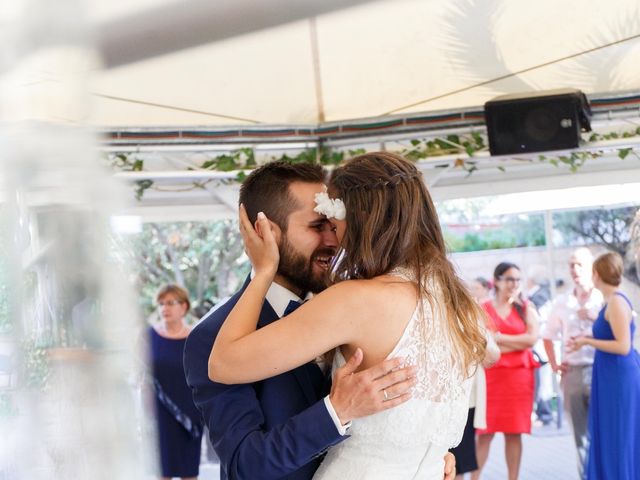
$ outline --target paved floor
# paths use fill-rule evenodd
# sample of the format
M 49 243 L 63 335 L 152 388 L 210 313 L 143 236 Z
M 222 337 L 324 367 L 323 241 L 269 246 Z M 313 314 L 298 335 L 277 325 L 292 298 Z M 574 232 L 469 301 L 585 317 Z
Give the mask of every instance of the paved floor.
M 578 480 L 576 464 L 576 450 L 568 426 L 559 429 L 554 425 L 545 427 L 534 427 L 532 434 L 523 436 L 523 455 L 520 473 L 520 480 Z M 502 435 L 496 435 L 492 444 L 489 459 L 480 480 L 503 480 L 507 478 L 506 464 L 504 458 L 504 443 Z
M 567 426 L 558 429 L 553 425 L 545 427 L 534 427 L 532 434 L 523 436 L 523 456 L 520 475 L 520 480 L 578 480 L 575 464 L 576 454 L 571 435 Z M 480 480 L 503 480 L 507 478 L 504 456 L 504 444 L 502 435 L 496 435 L 492 445 L 488 461 Z M 219 480 L 219 467 L 215 464 L 208 463 L 201 465 L 201 471 L 200 480 Z

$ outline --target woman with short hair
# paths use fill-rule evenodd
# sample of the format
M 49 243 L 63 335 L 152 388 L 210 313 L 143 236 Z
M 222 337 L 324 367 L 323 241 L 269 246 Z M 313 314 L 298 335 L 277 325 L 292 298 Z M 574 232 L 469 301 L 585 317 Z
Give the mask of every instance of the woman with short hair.
M 191 392 L 186 382 L 183 367 L 183 352 L 186 339 L 191 329 L 185 322 L 185 317 L 191 309 L 188 292 L 181 286 L 170 284 L 160 288 L 156 296 L 161 321 L 149 328 L 149 352 L 155 398 L 155 413 L 162 480 L 177 477 L 184 479 L 194 479 L 198 477 L 202 434 L 202 423 L 200 415 L 193 402 Z

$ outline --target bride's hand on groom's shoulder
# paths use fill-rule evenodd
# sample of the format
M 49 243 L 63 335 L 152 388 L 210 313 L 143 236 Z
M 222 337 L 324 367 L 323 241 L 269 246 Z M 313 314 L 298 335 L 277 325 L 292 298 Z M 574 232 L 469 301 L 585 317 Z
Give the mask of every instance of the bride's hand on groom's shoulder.
M 276 273 L 279 262 L 279 251 L 276 236 L 275 225 L 265 216 L 263 212 L 258 212 L 255 228 L 249 219 L 246 211 L 243 205 L 240 205 L 239 212 L 239 225 L 245 248 L 247 254 L 257 275 L 264 274 L 272 276 Z
M 414 366 L 401 367 L 404 359 L 398 358 L 386 360 L 374 366 L 360 372 L 356 372 L 363 359 L 363 352 L 359 347 L 345 365 L 334 372 L 330 397 L 331 403 L 342 424 L 346 424 L 354 419 L 367 416 L 399 405 L 411 399 L 411 389 L 416 383 Z

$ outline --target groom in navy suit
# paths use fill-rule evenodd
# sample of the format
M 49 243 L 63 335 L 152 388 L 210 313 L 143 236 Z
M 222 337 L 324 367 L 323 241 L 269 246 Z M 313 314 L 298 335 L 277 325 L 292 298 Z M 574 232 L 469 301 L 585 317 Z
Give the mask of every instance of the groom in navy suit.
M 381 388 L 392 398 L 408 390 L 409 380 L 397 383 L 387 374 L 400 363 L 399 359 L 388 360 L 361 372 L 354 373 L 363 358 L 361 354 L 354 355 L 345 366 L 333 373 L 333 385 L 325 372 L 331 366 L 320 361 L 312 362 L 272 378 L 250 384 L 226 385 L 213 382 L 208 378 L 208 357 L 220 327 L 246 287 L 248 278 L 242 288 L 224 304 L 208 313 L 190 334 L 185 345 L 184 360 L 185 373 L 196 405 L 201 412 L 208 428 L 211 441 L 221 461 L 221 479 L 256 480 L 284 479 L 307 480 L 312 478 L 326 449 L 342 441 L 348 441 L 349 421 L 387 409 Z M 241 186 L 240 199 L 254 222 L 258 211 L 263 211 L 280 229 L 280 265 L 261 312 L 258 328 L 278 320 L 300 304 L 307 294 L 319 292 L 326 287 L 326 274 L 338 245 L 334 227 L 325 217 L 313 211 L 314 194 L 322 191 L 325 172 L 317 165 L 274 162 L 261 167 L 250 174 Z M 455 460 L 450 456 L 446 462 L 447 478 L 453 478 Z

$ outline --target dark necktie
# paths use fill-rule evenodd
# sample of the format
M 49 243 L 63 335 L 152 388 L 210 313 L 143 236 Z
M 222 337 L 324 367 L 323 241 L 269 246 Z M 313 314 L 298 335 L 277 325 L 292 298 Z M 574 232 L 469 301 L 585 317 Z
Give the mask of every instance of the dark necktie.
M 285 316 L 291 313 L 301 306 L 302 304 L 301 302 L 293 300 L 291 300 L 285 309 L 283 316 Z

